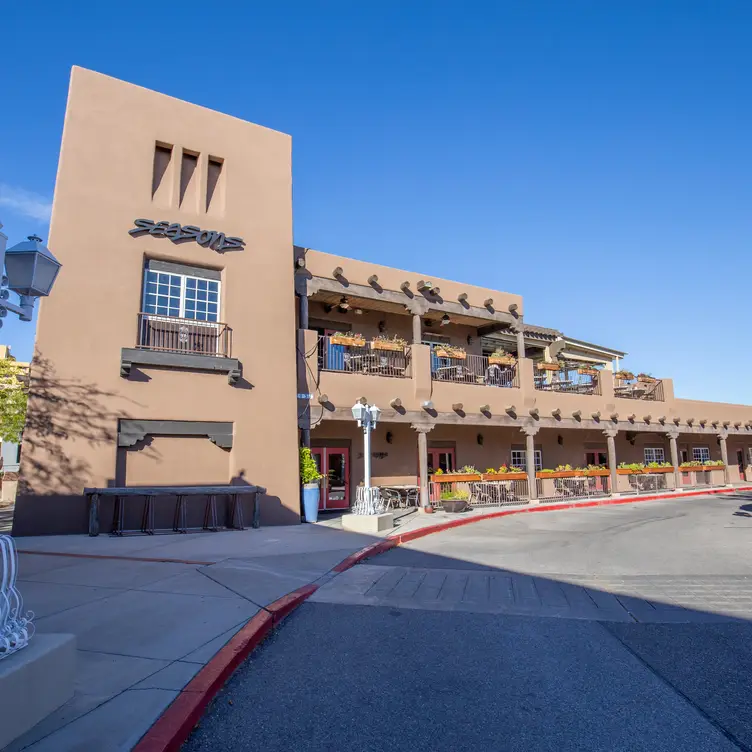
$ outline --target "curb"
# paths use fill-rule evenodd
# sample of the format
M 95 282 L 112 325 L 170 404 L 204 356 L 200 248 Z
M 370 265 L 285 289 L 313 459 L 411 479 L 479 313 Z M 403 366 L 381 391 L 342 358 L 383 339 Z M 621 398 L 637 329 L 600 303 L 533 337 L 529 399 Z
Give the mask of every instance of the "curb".
M 400 534 L 398 533 L 388 539 L 398 545 L 418 539 L 434 533 L 483 521 L 512 515 L 548 511 L 585 508 L 650 501 L 665 499 L 681 499 L 689 497 L 713 495 L 746 491 L 752 491 L 752 486 L 698 490 L 669 494 L 657 494 L 645 496 L 631 497 L 608 498 L 582 502 L 543 504 L 522 508 L 496 511 L 467 518 L 461 518 L 440 523 Z M 372 548 L 377 545 L 367 547 Z
M 279 623 L 318 590 L 319 585 L 309 584 L 289 593 L 263 608 L 202 668 L 133 748 L 133 752 L 178 752 L 202 717 L 205 710 L 237 668 Z M 538 505 L 526 508 L 498 511 L 470 518 L 452 520 L 401 534 L 371 544 L 347 557 L 329 571 L 337 573 L 344 572 L 362 561 L 410 541 L 442 531 L 482 521 L 516 514 L 632 503 L 671 498 L 681 498 L 752 490 L 752 485 L 730 489 L 724 488 L 673 494 L 604 499 L 577 503 Z

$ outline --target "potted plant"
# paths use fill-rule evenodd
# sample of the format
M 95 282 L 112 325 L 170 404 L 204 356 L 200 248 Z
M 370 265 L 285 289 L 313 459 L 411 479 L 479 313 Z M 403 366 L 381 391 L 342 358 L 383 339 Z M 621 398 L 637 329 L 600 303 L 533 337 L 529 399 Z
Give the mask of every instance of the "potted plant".
M 363 347 L 366 343 L 365 337 L 359 333 L 337 333 L 330 335 L 330 343 L 334 345 L 340 345 L 356 347 Z
M 303 486 L 303 491 L 304 513 L 306 522 L 316 522 L 318 517 L 320 490 L 320 481 L 323 476 L 319 471 L 318 467 L 312 455 L 310 448 L 302 447 L 300 450 L 300 470 L 301 482 Z
M 513 355 L 502 348 L 498 347 L 488 358 L 489 364 L 514 366 L 516 363 L 516 359 Z
M 469 505 L 470 496 L 469 491 L 452 489 L 444 489 L 440 495 L 440 502 L 444 511 L 450 513 L 457 513 L 465 511 Z
M 578 374 L 591 376 L 593 377 L 597 376 L 599 372 L 598 369 L 593 366 L 584 366 L 577 369 Z
M 489 481 L 502 480 L 506 481 L 519 480 L 523 480 L 527 479 L 527 475 L 523 469 L 517 467 L 502 465 L 498 470 L 491 468 L 487 469 L 485 473 L 483 473 L 482 478 L 485 481 Z
M 658 379 L 649 374 L 643 373 L 639 373 L 637 376 L 637 381 L 648 384 L 653 384 L 658 382 Z
M 467 356 L 466 352 L 463 348 L 447 345 L 440 345 L 435 350 L 435 354 L 439 357 L 456 359 L 465 360 Z
M 562 370 L 563 364 L 558 361 L 541 361 L 536 364 L 537 370 L 544 371 L 557 371 Z
M 624 370 L 619 370 L 614 373 L 614 378 L 619 380 L 630 381 L 635 379 L 634 375 L 632 372 Z
M 373 338 L 370 344 L 372 350 L 377 350 L 403 352 L 407 346 L 407 342 L 405 339 L 398 336 L 388 337 L 384 335 Z

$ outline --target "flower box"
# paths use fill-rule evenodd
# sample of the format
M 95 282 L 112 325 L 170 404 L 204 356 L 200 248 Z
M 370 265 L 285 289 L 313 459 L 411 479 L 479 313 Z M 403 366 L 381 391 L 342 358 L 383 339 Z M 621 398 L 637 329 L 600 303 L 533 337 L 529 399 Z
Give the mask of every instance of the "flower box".
M 431 482 L 442 483 L 469 482 L 480 481 L 482 476 L 478 474 L 444 473 L 446 474 L 432 475 L 431 478 Z
M 673 472 L 674 468 L 672 467 L 639 468 L 641 469 L 617 468 L 617 475 L 632 475 L 656 473 L 666 473 Z
M 392 351 L 399 352 L 404 352 L 405 346 L 402 342 L 390 340 L 380 340 L 376 339 L 371 341 L 370 345 L 372 350 Z
M 550 371 L 557 371 L 561 370 L 560 364 L 556 363 L 542 362 L 538 362 L 536 365 L 537 370 Z
M 527 480 L 527 474 L 523 472 L 512 472 L 508 473 L 485 473 L 481 476 L 484 481 L 504 481 Z
M 726 465 L 711 465 L 707 466 L 701 465 L 693 465 L 691 466 L 682 466 L 678 469 L 682 472 L 706 472 L 716 470 L 724 470 Z
M 578 374 L 583 375 L 587 375 L 595 377 L 598 376 L 598 370 L 593 368 L 578 368 L 577 370 Z
M 637 380 L 639 383 L 650 384 L 654 384 L 659 382 L 659 379 L 649 376 L 641 374 L 637 376 Z
M 361 347 L 365 346 L 366 342 L 365 338 L 361 336 L 355 336 L 344 334 L 334 334 L 330 336 L 330 343 L 334 345 L 339 345 L 357 347 Z
M 498 365 L 505 365 L 512 366 L 516 365 L 516 357 L 509 355 L 501 356 L 489 355 L 488 360 L 489 364 Z
M 465 351 L 461 349 L 447 348 L 438 348 L 434 351 L 437 357 L 446 358 L 465 360 L 467 356 Z
M 618 371 L 614 373 L 614 378 L 616 379 L 630 381 L 635 378 L 633 372 L 623 371 Z
M 611 472 L 607 469 L 596 469 L 594 470 L 580 470 L 545 472 L 540 471 L 536 472 L 536 477 L 539 479 L 552 478 L 564 478 L 587 477 L 608 477 Z

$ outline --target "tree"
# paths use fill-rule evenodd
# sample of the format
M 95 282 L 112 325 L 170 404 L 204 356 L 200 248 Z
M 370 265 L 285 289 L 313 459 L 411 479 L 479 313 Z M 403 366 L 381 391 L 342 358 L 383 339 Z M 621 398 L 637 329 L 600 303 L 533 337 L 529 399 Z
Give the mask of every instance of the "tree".
M 20 443 L 25 422 L 28 397 L 28 366 L 9 358 L 0 359 L 0 440 L 5 441 Z

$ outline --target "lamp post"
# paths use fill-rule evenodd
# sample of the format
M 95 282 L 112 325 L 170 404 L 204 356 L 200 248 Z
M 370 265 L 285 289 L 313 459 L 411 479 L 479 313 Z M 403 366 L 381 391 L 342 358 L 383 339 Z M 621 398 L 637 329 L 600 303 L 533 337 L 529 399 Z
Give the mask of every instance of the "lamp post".
M 364 485 L 356 490 L 356 502 L 353 508 L 353 514 L 378 514 L 381 510 L 381 503 L 378 488 L 371 489 L 371 461 L 370 438 L 371 431 L 377 426 L 381 411 L 376 405 L 369 405 L 363 402 L 357 402 L 352 408 L 353 418 L 358 422 L 358 426 L 362 427 L 364 436 Z
M 61 265 L 39 237 L 34 235 L 6 250 L 7 237 L 0 231 L 0 269 L 4 268 L 5 272 L 0 287 L 0 319 L 4 318 L 9 310 L 14 313 L 23 321 L 31 321 L 36 298 L 49 295 Z M 10 289 L 20 295 L 18 305 L 8 302 Z

